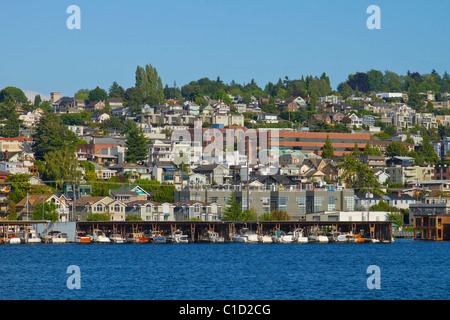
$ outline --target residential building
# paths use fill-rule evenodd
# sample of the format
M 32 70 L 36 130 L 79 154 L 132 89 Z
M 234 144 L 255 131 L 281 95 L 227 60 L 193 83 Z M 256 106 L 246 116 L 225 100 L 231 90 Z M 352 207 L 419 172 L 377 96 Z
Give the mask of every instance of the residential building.
M 175 217 L 174 212 L 175 205 L 171 203 L 160 203 L 148 200 L 137 200 L 128 203 L 126 209 L 126 216 L 138 216 L 144 221 L 175 221 Z
M 398 165 L 394 166 L 389 166 L 384 169 L 386 173 L 390 176 L 390 183 L 398 183 L 406 185 L 407 184 L 416 182 L 422 180 L 431 180 L 434 175 L 434 168 L 430 166 L 431 167 L 409 166 L 405 167 L 403 166 Z
M 59 221 L 63 222 L 68 221 L 69 217 L 69 202 L 67 198 L 63 196 L 55 194 L 36 194 L 32 195 L 29 195 L 25 197 L 20 201 L 16 204 L 16 208 L 17 216 L 19 220 L 26 220 L 31 219 L 32 212 L 34 212 L 36 205 L 44 203 L 51 203 L 55 204 L 57 211 L 59 215 Z M 44 220 L 44 218 L 41 219 Z
M 442 201 L 440 199 L 437 201 L 416 203 L 410 206 L 410 218 L 413 222 L 414 228 L 414 240 L 450 240 L 450 203 L 446 201 Z
M 211 203 L 193 200 L 185 200 L 174 203 L 175 208 L 174 209 L 175 221 L 184 221 L 188 219 L 199 219 L 202 221 L 217 221 L 221 220 L 223 207 L 222 205 L 215 203 Z
M 75 219 L 78 221 L 85 221 L 89 213 L 101 213 L 110 215 L 110 221 L 125 221 L 125 211 L 126 205 L 122 202 L 111 198 L 107 196 L 97 196 L 93 197 L 82 197 L 75 200 Z
M 308 212 L 335 211 L 353 211 L 355 202 L 353 190 L 349 189 L 335 190 L 337 189 L 300 189 L 298 185 L 292 185 L 283 187 L 270 183 L 262 183 L 259 181 L 253 181 L 249 187 L 248 193 L 250 197 L 247 202 L 247 190 L 243 187 L 238 186 L 223 188 L 187 188 L 175 192 L 175 202 L 179 201 L 192 200 L 204 202 L 213 202 L 221 205 L 225 208 L 229 199 L 234 193 L 235 199 L 240 203 L 242 210 L 246 210 L 248 206 L 256 211 L 258 215 L 270 212 L 276 209 L 286 211 L 293 220 L 304 220 Z
M 409 209 L 410 205 L 415 203 L 416 199 L 411 196 L 407 194 L 403 194 L 400 192 L 394 192 L 392 193 L 383 195 L 382 197 L 383 201 L 388 203 L 389 206 L 395 207 L 399 209 Z
M 196 168 L 192 169 L 192 172 L 195 173 L 205 175 L 208 179 L 208 183 L 211 184 L 215 184 L 222 185 L 227 183 L 232 178 L 230 174 L 230 170 L 225 166 L 221 164 L 212 164 L 210 165 L 203 165 L 199 166 Z

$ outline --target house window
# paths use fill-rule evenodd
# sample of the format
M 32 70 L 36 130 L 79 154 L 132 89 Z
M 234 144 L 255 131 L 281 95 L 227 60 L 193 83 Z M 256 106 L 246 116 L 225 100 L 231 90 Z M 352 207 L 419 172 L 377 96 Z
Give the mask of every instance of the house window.
M 96 208 L 96 211 L 99 212 L 103 212 L 103 206 L 100 204 L 98 204 Z
M 146 207 L 146 213 L 151 213 L 151 207 L 152 206 L 148 205 Z
M 120 208 L 119 204 L 116 204 L 114 207 L 115 212 L 120 212 Z

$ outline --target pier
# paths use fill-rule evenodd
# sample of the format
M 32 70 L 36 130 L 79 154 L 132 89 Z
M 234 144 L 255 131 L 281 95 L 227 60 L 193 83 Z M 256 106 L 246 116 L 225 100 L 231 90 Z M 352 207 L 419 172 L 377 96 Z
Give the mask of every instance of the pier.
M 71 230 L 71 232 L 63 231 L 69 233 L 69 242 L 74 242 L 74 237 L 77 232 L 83 232 L 87 234 L 91 234 L 95 228 L 107 234 L 120 234 L 124 236 L 127 234 L 140 232 L 144 233 L 159 232 L 168 236 L 176 230 L 180 230 L 187 235 L 190 242 L 201 242 L 201 237 L 204 232 L 209 230 L 216 232 L 228 242 L 232 241 L 231 236 L 242 228 L 246 228 L 260 235 L 265 235 L 273 233 L 277 231 L 283 231 L 287 233 L 296 229 L 302 229 L 305 237 L 312 235 L 334 233 L 351 233 L 365 238 L 376 239 L 382 242 L 392 242 L 392 222 L 369 222 L 365 221 L 339 222 L 283 221 L 256 221 L 234 222 L 212 221 L 85 221 L 52 223 L 47 221 L 10 221 L 4 220 L 0 222 L 0 230 L 1 236 L 4 240 L 10 235 L 21 229 L 32 226 L 41 235 L 47 233 L 52 230 L 57 230 L 63 227 Z
M 217 232 L 220 236 L 224 237 L 226 242 L 231 242 L 231 235 L 242 228 L 247 228 L 261 235 L 270 233 L 280 230 L 286 232 L 292 231 L 296 229 L 303 229 L 305 236 L 319 233 L 334 232 L 360 234 L 362 237 L 376 239 L 383 241 L 391 242 L 392 238 L 392 222 L 318 222 L 292 221 L 256 221 L 236 222 L 174 221 L 127 221 L 89 222 L 85 222 L 77 222 L 77 231 L 83 231 L 89 234 L 94 229 L 99 229 L 106 233 L 118 233 L 125 234 L 135 232 L 143 232 L 158 231 L 164 234 L 169 234 L 176 230 L 180 230 L 187 234 L 191 242 L 199 242 L 202 234 L 205 230 L 209 230 Z

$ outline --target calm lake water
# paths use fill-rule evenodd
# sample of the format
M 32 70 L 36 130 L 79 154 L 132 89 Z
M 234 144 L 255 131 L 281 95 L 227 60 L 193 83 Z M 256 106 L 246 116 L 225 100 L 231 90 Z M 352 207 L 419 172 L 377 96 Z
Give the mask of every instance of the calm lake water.
M 238 243 L 216 244 L 49 244 L 27 245 L 0 245 L 0 298 L 8 300 L 97 300 L 269 300 L 370 300 L 374 299 L 381 300 L 403 299 L 414 300 L 450 299 L 450 242 L 421 242 L 408 239 L 397 239 L 393 244 L 250 244 Z M 68 290 L 67 279 L 72 275 L 66 271 L 70 265 L 79 266 L 81 289 Z M 370 265 L 379 266 L 381 289 L 367 289 L 367 281 L 371 274 L 366 271 Z

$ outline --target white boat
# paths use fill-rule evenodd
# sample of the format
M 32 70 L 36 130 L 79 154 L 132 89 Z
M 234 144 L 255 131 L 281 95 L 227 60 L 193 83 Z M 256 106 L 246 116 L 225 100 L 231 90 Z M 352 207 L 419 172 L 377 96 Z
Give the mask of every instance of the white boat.
M 178 243 L 189 243 L 188 236 L 184 234 L 183 233 L 181 230 L 177 229 L 171 235 L 166 238 L 167 242 Z
M 199 240 L 202 242 L 221 243 L 225 242 L 225 241 L 224 237 L 220 236 L 217 232 L 210 230 L 205 230 L 202 235 L 201 239 Z
M 289 232 L 291 233 L 286 234 L 284 231 L 280 230 L 276 230 L 272 237 L 272 241 L 278 243 L 290 243 L 294 242 L 294 238 L 293 233 Z
M 25 230 L 21 233 L 20 237 L 23 242 L 26 243 L 30 244 L 35 243 L 41 243 L 42 241 L 40 237 L 38 237 L 35 230 L 31 229 L 32 230 Z
M 78 243 L 89 243 L 91 242 L 91 238 L 84 233 L 86 232 L 78 231 L 75 238 L 75 242 Z
M 241 228 L 237 233 L 232 236 L 232 241 L 235 242 L 255 243 L 259 242 L 258 237 L 258 236 L 255 232 L 250 230 L 247 228 Z
M 336 241 L 339 242 L 348 242 L 347 235 L 345 234 L 340 234 L 336 237 Z
M 323 235 L 312 235 L 307 239 L 311 242 L 328 243 L 329 241 L 328 237 Z
M 109 237 L 110 240 L 114 243 L 124 243 L 126 242 L 124 236 L 123 238 L 121 234 L 114 233 L 116 234 L 111 234 Z
M 91 237 L 92 241 L 98 243 L 110 243 L 111 241 L 102 231 L 98 229 L 94 229 L 92 234 Z
M 43 241 L 46 243 L 66 243 L 68 242 L 67 235 L 59 231 L 55 231 L 53 230 L 42 236 Z
M 12 244 L 20 244 L 21 242 L 21 241 L 20 237 L 16 236 L 17 235 L 12 235 L 8 237 L 7 242 L 7 243 Z
M 306 243 L 308 242 L 308 238 L 303 235 L 303 230 L 301 229 L 297 229 L 293 231 L 293 235 L 295 240 L 295 242 L 302 243 Z
M 271 236 L 267 235 L 260 235 L 258 236 L 259 242 L 264 243 L 272 243 L 273 241 Z

